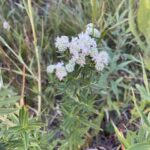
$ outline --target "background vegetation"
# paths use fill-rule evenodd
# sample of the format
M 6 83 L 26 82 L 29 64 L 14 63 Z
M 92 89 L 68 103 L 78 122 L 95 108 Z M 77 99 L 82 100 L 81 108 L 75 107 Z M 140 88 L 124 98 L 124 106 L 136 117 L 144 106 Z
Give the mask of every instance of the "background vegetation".
M 51 150 L 55 149 L 64 150 L 86 150 L 90 148 L 110 150 L 135 150 L 150 150 L 150 134 L 149 101 L 150 97 L 149 82 L 149 51 L 149 30 L 144 30 L 141 22 L 149 19 L 149 8 L 146 0 L 141 1 L 127 0 L 24 0 L 0 0 L 0 150 Z M 100 50 L 107 50 L 111 59 L 108 67 L 100 73 L 92 70 L 89 65 L 82 69 L 78 68 L 76 72 L 68 76 L 64 81 L 60 82 L 53 76 L 46 73 L 46 69 L 49 64 L 55 63 L 65 56 L 60 56 L 54 46 L 54 39 L 58 36 L 64 35 L 71 36 L 77 35 L 79 32 L 84 31 L 87 24 L 93 22 L 101 32 L 99 40 L 98 38 Z M 146 13 L 147 15 L 146 20 L 142 20 Z

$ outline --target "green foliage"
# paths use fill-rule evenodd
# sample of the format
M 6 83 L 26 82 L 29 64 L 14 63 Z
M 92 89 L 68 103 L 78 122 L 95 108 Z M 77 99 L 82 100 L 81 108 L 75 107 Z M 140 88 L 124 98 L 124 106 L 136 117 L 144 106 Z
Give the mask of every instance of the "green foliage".
M 144 63 L 148 65 L 149 57 L 149 53 L 147 53 L 149 48 L 149 42 L 148 27 L 149 9 L 144 3 L 149 1 L 140 0 L 136 21 L 138 25 L 135 24 L 134 11 L 134 0 L 127 1 L 125 0 L 79 0 L 75 1 L 71 0 L 50 1 L 44 0 L 38 0 L 34 1 L 28 0 L 12 1 L 0 0 L 0 61 L 3 63 L 0 65 L 3 75 L 4 81 L 12 85 L 13 90 L 7 87 L 3 87 L 0 91 L 0 149 L 17 150 L 51 150 L 55 149 L 66 150 L 77 150 L 86 149 L 92 146 L 91 142 L 88 142 L 89 139 L 95 142 L 97 147 L 104 142 L 97 143 L 94 139 L 107 134 L 107 138 L 114 133 L 110 120 L 117 124 L 124 113 L 127 116 L 126 110 L 133 106 L 131 99 L 134 98 L 134 106 L 131 121 L 128 117 L 128 124 L 135 123 L 139 128 L 134 131 L 127 130 L 127 135 L 123 137 L 123 133 L 114 125 L 114 128 L 120 140 L 125 146 L 129 150 L 148 148 L 150 140 L 149 129 L 150 120 L 145 114 L 148 110 L 150 96 L 149 91 L 149 75 L 147 75 L 144 64 L 142 63 L 143 74 L 141 75 L 139 56 L 135 50 L 139 48 L 134 41 L 130 31 L 131 30 L 141 48 L 144 52 Z M 98 40 L 99 51 L 104 50 L 108 51 L 111 59 L 110 64 L 103 72 L 98 73 L 92 69 L 92 64 L 85 65 L 85 68 L 77 67 L 75 72 L 70 74 L 64 81 L 60 82 L 53 76 L 49 75 L 47 77 L 45 69 L 48 64 L 55 63 L 61 59 L 65 59 L 65 55 L 61 56 L 54 47 L 54 38 L 61 35 L 74 36 L 78 33 L 85 30 L 85 25 L 92 21 L 101 32 L 101 36 Z M 25 66 L 25 85 L 24 98 L 27 105 L 20 108 L 17 102 L 19 99 L 18 95 L 21 91 L 23 71 L 21 66 Z M 136 84 L 134 92 L 140 94 L 142 101 L 137 101 L 130 91 Z M 5 20 L 10 24 L 10 30 L 3 29 L 3 23 Z M 140 121 L 134 122 L 138 117 L 142 118 L 142 124 Z M 141 38 L 141 34 L 145 36 L 145 41 Z M 37 105 L 38 97 L 42 99 Z M 144 83 L 140 84 L 142 76 Z M 41 108 L 41 114 L 37 107 Z M 129 12 L 129 18 L 126 17 Z M 128 19 L 130 26 L 129 30 Z M 12 91 L 17 91 L 17 94 Z M 130 8 L 128 8 L 130 2 Z
M 8 87 L 2 87 L 0 90 L 0 115 L 5 115 L 16 111 L 17 109 L 12 106 L 19 100 L 19 96 L 16 95 L 12 90 L 7 88 Z
M 125 147 L 128 150 L 141 150 L 139 149 L 149 150 L 150 148 L 150 122 L 149 113 L 147 117 L 144 113 L 145 108 L 146 110 L 146 105 L 149 104 L 149 84 L 143 61 L 142 61 L 143 77 L 144 82 L 144 86 L 140 86 L 140 85 L 137 86 L 140 92 L 141 100 L 140 106 L 138 106 L 134 91 L 132 90 L 132 94 L 134 105 L 134 112 L 135 110 L 137 114 L 135 116 L 135 111 L 133 114 L 135 118 L 139 118 L 140 116 L 141 122 L 141 126 L 140 124 L 137 131 L 133 131 L 127 130 L 126 137 L 126 139 L 124 136 L 122 132 L 120 132 L 114 124 L 115 123 L 113 123 L 117 136 L 120 141 Z
M 135 149 L 140 150 L 140 149 L 149 150 L 150 148 L 150 121 L 140 109 L 137 104 L 136 101 L 134 93 L 133 94 L 133 99 L 135 106 L 135 107 L 137 111 L 140 116 L 142 123 L 142 124 L 137 131 L 131 131 L 127 130 L 126 139 L 123 134 L 123 133 L 119 131 L 115 125 L 113 123 L 115 130 L 115 131 L 120 142 L 124 145 L 127 150 L 137 150 Z

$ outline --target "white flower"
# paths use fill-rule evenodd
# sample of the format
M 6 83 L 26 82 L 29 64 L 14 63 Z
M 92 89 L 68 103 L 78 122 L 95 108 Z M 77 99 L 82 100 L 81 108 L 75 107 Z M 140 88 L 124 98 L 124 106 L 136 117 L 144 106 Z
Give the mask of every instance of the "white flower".
M 79 43 L 79 39 L 77 37 L 73 37 L 69 45 L 69 50 L 71 54 L 76 55 L 78 54 L 78 51 L 79 53 L 81 49 Z
M 77 60 L 72 57 L 69 61 L 70 64 L 75 65 L 75 60 Z
M 69 72 L 69 73 L 74 71 L 75 65 L 75 61 L 72 57 L 72 59 L 70 59 L 68 65 L 67 63 L 66 68 L 67 72 Z
M 104 65 L 103 63 L 96 63 L 95 68 L 98 72 L 103 70 L 105 66 Z
M 55 69 L 56 67 L 56 75 L 57 77 L 60 81 L 64 79 L 63 78 L 67 76 L 67 72 L 65 66 L 64 68 L 64 63 L 61 62 L 61 63 L 56 64 Z
M 66 51 L 69 46 L 69 38 L 66 36 L 60 36 L 62 37 L 57 37 L 55 41 L 55 47 L 58 48 L 59 51 L 62 52 Z
M 90 23 L 85 26 L 88 28 L 94 28 L 94 24 L 92 23 Z
M 6 21 L 4 21 L 3 24 L 3 28 L 7 30 L 10 30 L 10 26 L 8 22 Z
M 91 49 L 94 49 L 95 48 L 96 50 L 97 46 L 96 41 L 87 34 L 82 32 L 83 33 L 81 33 L 78 35 L 80 43 L 79 41 L 79 45 L 83 54 L 86 56 L 88 56 L 90 53 Z
M 91 23 L 86 26 L 86 30 L 85 33 L 87 33 L 87 34 L 96 38 L 100 38 L 101 33 L 100 32 L 98 29 L 94 28 L 94 24 L 92 23 Z
M 81 54 L 80 55 L 78 59 L 76 59 L 76 63 L 83 67 L 86 63 L 85 55 Z
M 93 59 L 96 63 L 103 63 L 104 65 L 108 65 L 109 61 L 109 56 L 107 52 L 106 51 L 102 51 L 97 54 L 99 55 L 94 56 Z
M 75 67 L 75 63 L 70 62 L 65 66 L 67 71 L 68 72 L 70 73 L 73 72 Z
M 110 60 L 108 53 L 105 51 L 101 51 L 99 54 L 99 58 L 101 58 L 102 62 L 106 65 L 110 64 L 109 63 L 109 58 Z
M 93 58 L 93 60 L 94 60 L 96 65 L 95 66 L 96 70 L 98 71 L 102 71 L 106 65 L 107 66 L 109 63 L 109 56 L 107 52 L 105 51 L 101 51 L 100 54 L 99 52 L 97 56 L 96 54 Z
M 47 66 L 47 73 L 53 73 L 55 69 L 55 65 L 51 65 Z
M 92 36 L 96 38 L 100 38 L 101 33 L 100 32 L 98 29 L 94 28 L 87 28 L 86 31 L 87 34 Z

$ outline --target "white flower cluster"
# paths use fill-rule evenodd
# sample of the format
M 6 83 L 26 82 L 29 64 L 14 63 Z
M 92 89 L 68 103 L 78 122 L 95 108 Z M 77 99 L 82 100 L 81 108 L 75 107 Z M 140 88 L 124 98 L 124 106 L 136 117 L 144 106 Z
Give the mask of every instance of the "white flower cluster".
M 69 45 L 69 38 L 66 36 L 60 36 L 62 37 L 57 37 L 55 41 L 55 47 L 59 49 L 60 52 L 62 52 L 66 51 Z
M 63 62 L 60 62 L 54 65 L 49 65 L 47 68 L 47 72 L 49 73 L 53 73 L 55 70 L 56 75 L 59 80 L 64 80 L 62 79 L 68 75 L 66 74 L 73 72 L 76 64 L 80 65 L 83 68 L 86 63 L 86 57 L 90 57 L 95 64 L 95 68 L 97 71 L 101 71 L 105 68 L 104 67 L 108 65 L 109 61 L 109 56 L 107 52 L 105 51 L 103 51 L 99 52 L 97 46 L 96 39 L 94 38 L 99 38 L 100 36 L 100 32 L 96 29 L 92 23 L 91 23 L 86 26 L 86 30 L 85 32 L 81 32 L 77 37 L 72 37 L 69 41 L 69 37 L 65 36 L 57 37 L 55 41 L 55 47 L 57 48 L 59 52 L 62 52 L 69 51 L 71 60 L 70 58 L 69 63 L 65 65 Z

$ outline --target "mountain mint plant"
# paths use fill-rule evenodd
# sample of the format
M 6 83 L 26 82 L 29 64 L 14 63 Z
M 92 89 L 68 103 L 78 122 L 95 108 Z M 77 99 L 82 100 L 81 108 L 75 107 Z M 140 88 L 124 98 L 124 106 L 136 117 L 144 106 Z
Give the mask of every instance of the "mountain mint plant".
M 109 64 L 109 56 L 107 52 L 105 51 L 100 51 L 98 50 L 97 39 L 100 38 L 101 32 L 96 29 L 92 23 L 91 23 L 87 25 L 86 28 L 85 32 L 82 32 L 75 37 L 71 37 L 65 36 L 57 37 L 55 41 L 55 46 L 60 54 L 67 52 L 69 53 L 69 57 L 68 63 L 62 61 L 57 63 L 58 64 L 54 64 L 47 66 L 47 73 L 54 73 L 55 71 L 56 76 L 60 81 L 64 79 L 68 74 L 74 71 L 75 71 L 75 66 L 77 65 L 81 67 L 84 67 L 87 63 L 87 59 L 94 63 L 96 71 L 100 72 L 101 71 Z

